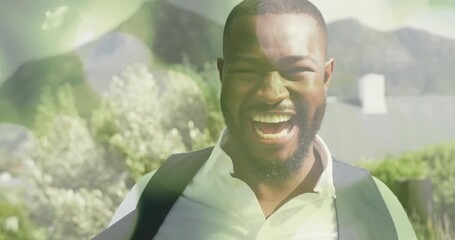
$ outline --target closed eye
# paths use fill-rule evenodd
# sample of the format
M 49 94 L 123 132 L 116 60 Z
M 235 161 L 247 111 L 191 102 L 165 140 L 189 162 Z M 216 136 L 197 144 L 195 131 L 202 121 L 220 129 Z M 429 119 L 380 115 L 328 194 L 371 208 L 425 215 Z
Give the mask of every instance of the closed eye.
M 258 74 L 263 74 L 262 72 L 257 69 L 253 68 L 238 68 L 240 69 L 235 69 L 231 72 L 238 74 L 255 74 L 260 75 Z
M 307 67 L 296 67 L 298 68 L 293 68 L 289 69 L 286 71 L 284 72 L 287 74 L 298 74 L 306 72 L 313 72 L 315 71 L 311 68 Z
M 282 76 L 291 79 L 298 79 L 303 78 L 306 74 L 315 72 L 312 68 L 304 67 L 298 67 L 296 68 L 292 68 L 282 72 Z

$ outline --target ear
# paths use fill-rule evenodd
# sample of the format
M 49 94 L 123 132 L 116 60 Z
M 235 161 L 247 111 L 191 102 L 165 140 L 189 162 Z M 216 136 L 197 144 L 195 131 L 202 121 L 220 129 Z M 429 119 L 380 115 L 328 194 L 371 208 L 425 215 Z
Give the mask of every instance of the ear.
M 217 61 L 217 67 L 219 74 L 219 78 L 222 83 L 223 72 L 224 64 L 224 59 L 222 58 L 218 58 Z
M 331 79 L 334 69 L 334 59 L 332 58 L 325 63 L 324 70 L 324 86 L 326 90 L 328 89 Z

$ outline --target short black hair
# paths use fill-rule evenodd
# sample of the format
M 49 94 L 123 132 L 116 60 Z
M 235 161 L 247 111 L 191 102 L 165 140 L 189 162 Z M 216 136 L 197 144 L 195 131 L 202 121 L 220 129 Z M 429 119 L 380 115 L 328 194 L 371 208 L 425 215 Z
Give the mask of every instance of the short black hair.
M 244 0 L 233 8 L 228 16 L 224 27 L 223 36 L 223 52 L 225 51 L 229 38 L 231 26 L 234 19 L 241 16 L 255 16 L 265 14 L 306 14 L 313 17 L 316 21 L 318 26 L 318 31 L 322 39 L 325 53 L 327 50 L 328 40 L 327 33 L 327 29 L 325 21 L 319 9 L 310 2 L 306 0 Z

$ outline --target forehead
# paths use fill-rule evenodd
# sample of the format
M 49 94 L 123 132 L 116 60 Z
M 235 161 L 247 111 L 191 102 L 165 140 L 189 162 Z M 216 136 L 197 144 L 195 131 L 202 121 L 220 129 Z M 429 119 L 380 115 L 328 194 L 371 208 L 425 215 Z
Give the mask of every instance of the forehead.
M 312 16 L 304 14 L 263 14 L 255 16 L 240 16 L 234 19 L 230 30 L 228 43 L 225 54 L 229 55 L 259 53 L 275 55 L 278 54 L 302 54 L 307 55 L 311 51 L 317 50 L 319 51 L 323 49 L 322 45 L 321 37 L 318 33 L 318 26 L 316 21 Z

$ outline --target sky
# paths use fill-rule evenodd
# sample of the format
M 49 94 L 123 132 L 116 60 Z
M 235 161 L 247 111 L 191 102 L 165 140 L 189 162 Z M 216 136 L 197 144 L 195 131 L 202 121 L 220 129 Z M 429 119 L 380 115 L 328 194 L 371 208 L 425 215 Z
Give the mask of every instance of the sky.
M 43 58 L 72 50 L 106 33 L 133 14 L 146 0 L 80 0 L 76 1 L 62 0 L 48 0 L 44 1 L 28 0 L 0 0 L 0 83 L 10 76 L 23 63 L 30 60 Z M 455 1 L 451 0 L 314 0 L 313 2 L 322 12 L 328 23 L 347 18 L 355 18 L 364 24 L 375 29 L 384 31 L 393 30 L 404 26 L 422 29 L 446 37 L 455 39 L 455 28 L 451 25 L 455 24 Z M 199 14 L 222 25 L 229 11 L 240 0 L 168 0 L 176 5 Z M 111 58 L 112 61 L 124 61 L 119 54 L 119 59 Z M 143 49 L 140 47 L 132 47 L 132 49 Z
M 315 0 L 314 3 L 321 11 L 325 17 L 327 22 L 330 22 L 346 18 L 355 18 L 367 26 L 383 31 L 392 30 L 402 27 L 412 27 L 426 30 L 436 34 L 455 39 L 455 29 L 453 26 L 455 23 L 455 1 L 451 0 L 442 1 L 424 0 L 345 0 L 338 1 L 330 0 Z

